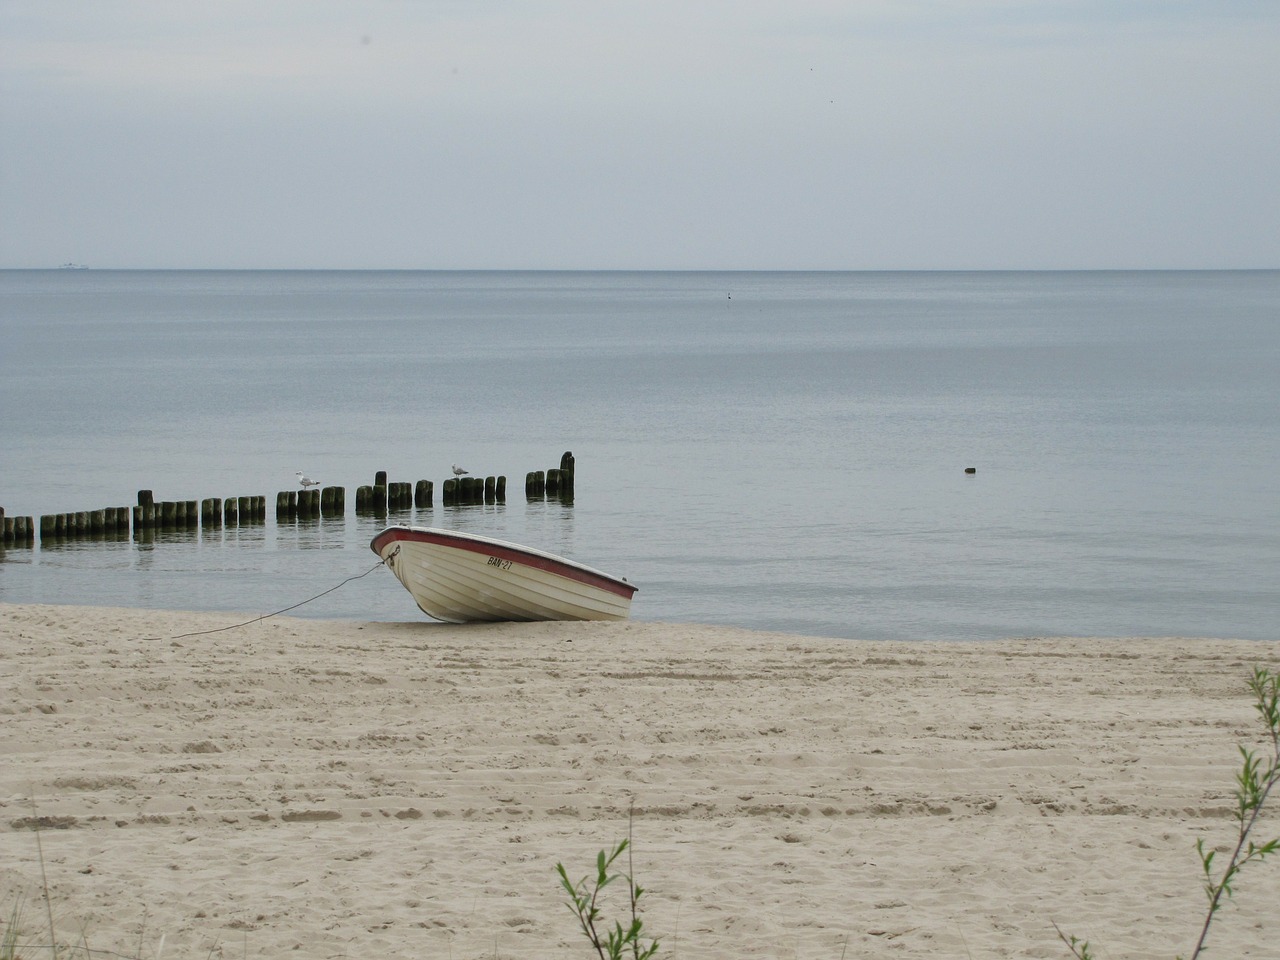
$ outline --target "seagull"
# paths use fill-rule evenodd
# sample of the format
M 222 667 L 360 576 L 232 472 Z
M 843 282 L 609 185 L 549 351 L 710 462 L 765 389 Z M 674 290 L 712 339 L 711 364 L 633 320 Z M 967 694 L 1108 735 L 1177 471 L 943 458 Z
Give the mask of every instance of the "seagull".
M 296 474 L 298 482 L 304 489 L 314 486 L 319 485 L 319 481 L 316 481 L 304 475 L 302 471 L 297 471 Z
M 455 477 L 460 477 L 469 473 L 470 472 L 460 467 L 455 463 L 452 466 L 452 471 Z

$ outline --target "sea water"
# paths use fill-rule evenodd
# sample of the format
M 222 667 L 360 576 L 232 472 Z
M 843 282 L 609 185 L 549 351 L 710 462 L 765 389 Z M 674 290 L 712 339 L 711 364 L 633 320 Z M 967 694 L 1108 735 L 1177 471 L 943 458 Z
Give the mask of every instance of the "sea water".
M 142 488 L 164 501 L 265 494 L 295 488 L 295 470 L 348 490 L 345 518 L 158 534 L 152 539 L 37 543 L 0 552 L 0 600 L 273 613 L 364 575 L 292 611 L 301 616 L 394 620 L 422 618 L 407 593 L 368 549 L 369 538 L 390 521 L 465 529 L 561 553 L 639 584 L 632 616 L 844 637 L 954 639 L 1031 635 L 1205 635 L 1273 639 L 1280 635 L 1280 272 L 913 273 L 126 272 L 0 271 L 0 503 L 11 517 L 131 505 Z M 384 469 L 394 481 L 434 480 L 435 506 L 386 517 L 356 516 L 353 492 Z M 477 475 L 508 476 L 506 504 L 442 507 L 440 489 L 454 461 Z M 525 473 L 558 465 L 565 450 L 577 461 L 574 501 L 524 498 Z

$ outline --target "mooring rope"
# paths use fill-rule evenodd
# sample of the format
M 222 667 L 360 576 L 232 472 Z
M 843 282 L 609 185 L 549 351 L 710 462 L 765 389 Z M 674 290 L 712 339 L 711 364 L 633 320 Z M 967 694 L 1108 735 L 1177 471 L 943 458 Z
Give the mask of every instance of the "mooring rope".
M 222 632 L 258 623 L 266 619 L 284 614 L 333 592 L 351 582 L 364 578 L 383 565 L 381 560 L 363 573 L 349 577 L 320 593 L 285 608 L 239 623 L 213 629 L 187 633 L 167 638 L 148 638 L 154 640 L 163 639 L 176 640 Z

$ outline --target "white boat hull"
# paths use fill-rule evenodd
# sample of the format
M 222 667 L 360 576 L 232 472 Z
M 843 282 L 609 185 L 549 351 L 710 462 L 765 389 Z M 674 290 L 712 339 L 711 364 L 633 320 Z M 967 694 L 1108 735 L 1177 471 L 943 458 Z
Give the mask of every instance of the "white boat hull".
M 501 540 L 437 528 L 393 526 L 382 531 L 371 541 L 371 549 L 380 556 L 428 616 L 446 622 L 565 620 L 618 620 L 628 618 L 635 588 L 627 581 L 555 555 Z

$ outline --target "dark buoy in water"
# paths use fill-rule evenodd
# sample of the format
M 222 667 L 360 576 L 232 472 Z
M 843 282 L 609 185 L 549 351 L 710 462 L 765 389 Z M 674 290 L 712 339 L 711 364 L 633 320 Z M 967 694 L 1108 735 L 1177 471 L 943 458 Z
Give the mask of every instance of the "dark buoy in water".
M 976 467 L 967 467 L 964 472 L 969 475 L 976 474 Z

